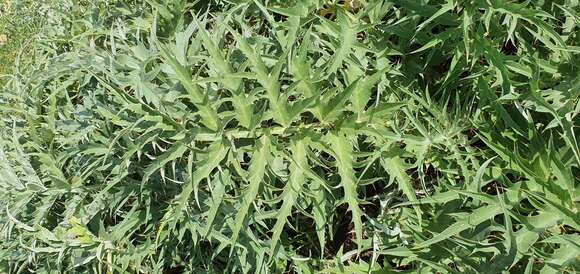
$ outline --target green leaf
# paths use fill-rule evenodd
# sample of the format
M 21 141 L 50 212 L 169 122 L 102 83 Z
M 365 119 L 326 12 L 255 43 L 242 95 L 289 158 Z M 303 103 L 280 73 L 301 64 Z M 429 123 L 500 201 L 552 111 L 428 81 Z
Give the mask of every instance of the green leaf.
M 367 77 L 357 82 L 356 86 L 353 90 L 351 96 L 351 101 L 353 105 L 354 111 L 357 115 L 357 121 L 360 121 L 364 113 L 366 107 L 371 96 L 371 90 L 375 84 L 379 81 L 389 68 L 385 68 L 385 69 L 378 71 Z
M 328 145 L 332 148 L 336 161 L 336 166 L 338 169 L 338 173 L 342 179 L 340 184 L 344 192 L 343 202 L 348 203 L 348 208 L 352 215 L 352 221 L 354 225 L 356 240 L 357 245 L 359 249 L 362 248 L 363 233 L 362 212 L 359 206 L 359 201 L 357 189 L 356 178 L 354 174 L 353 163 L 353 148 L 351 143 L 350 143 L 342 132 L 336 132 L 326 136 Z
M 192 102 L 198 109 L 203 124 L 210 129 L 215 131 L 219 129 L 220 123 L 216 110 L 211 106 L 209 104 L 207 96 L 203 94 L 196 84 L 192 80 L 191 74 L 183 65 L 178 62 L 164 45 L 158 42 L 157 46 L 164 61 L 170 65 L 178 79 L 188 93 Z
M 466 217 L 459 220 L 451 225 L 441 232 L 434 235 L 427 240 L 420 242 L 413 247 L 413 249 L 421 249 L 425 248 L 442 241 L 448 239 L 453 236 L 458 234 L 466 229 L 473 228 L 481 223 L 491 219 L 496 215 L 501 213 L 501 207 L 498 205 L 488 205 L 476 209 L 470 214 Z
M 408 176 L 402 162 L 401 158 L 398 156 L 388 156 L 385 158 L 383 158 L 381 162 L 387 173 L 395 178 L 397 182 L 399 187 L 411 203 L 417 202 L 417 198 L 415 194 L 415 191 L 412 185 L 410 177 Z M 419 222 L 421 219 L 421 209 L 416 203 L 413 207 L 417 215 Z
M 298 140 L 291 146 L 292 156 L 292 161 L 289 167 L 290 171 L 290 175 L 289 180 L 286 184 L 280 198 L 282 199 L 282 206 L 278 209 L 276 222 L 272 230 L 271 244 L 270 251 L 270 256 L 274 255 L 283 229 L 290 215 L 305 182 L 305 178 L 303 170 L 309 165 L 306 156 L 306 147 L 303 140 Z
M 232 229 L 231 242 L 236 242 L 245 222 L 251 205 L 257 197 L 266 169 L 267 163 L 270 157 L 270 139 L 264 134 L 257 142 L 256 150 L 251 160 L 246 180 L 249 184 L 246 189 L 242 198 L 241 204 L 238 208 Z M 234 248 L 232 247 L 232 253 Z

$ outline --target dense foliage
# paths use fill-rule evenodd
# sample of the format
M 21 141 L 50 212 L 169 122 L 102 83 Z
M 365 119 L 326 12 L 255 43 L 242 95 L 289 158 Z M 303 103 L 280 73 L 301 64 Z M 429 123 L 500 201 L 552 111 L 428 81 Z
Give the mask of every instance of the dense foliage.
M 21 55 L 34 46 L 32 42 L 34 34 L 42 23 L 41 14 L 45 14 L 47 6 L 38 1 L 32 0 L 20 0 L 16 1 L 8 0 L 0 0 L 0 84 L 4 83 L 5 75 L 15 73 L 14 70 L 20 67 L 19 63 Z
M 501 273 L 573 273 L 579 269 L 580 239 L 579 193 L 580 159 L 578 116 L 580 109 L 580 6 L 577 0 L 518 1 L 496 0 L 364 0 L 336 1 L 310 0 L 232 0 L 228 1 L 136 0 L 82 1 L 37 1 L 37 9 L 15 8 L 13 16 L 31 16 L 36 28 L 10 74 L 3 76 L 0 98 L 0 273 L 148 273 L 249 272 L 348 273 L 383 271 L 435 273 Z

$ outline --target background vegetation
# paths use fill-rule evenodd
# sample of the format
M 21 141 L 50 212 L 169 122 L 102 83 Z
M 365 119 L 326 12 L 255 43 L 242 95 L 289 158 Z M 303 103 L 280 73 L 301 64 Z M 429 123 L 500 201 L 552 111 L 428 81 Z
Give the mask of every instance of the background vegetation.
M 500 0 L 369 0 L 347 1 L 298 0 L 286 1 L 241 0 L 219 1 L 147 0 L 4 2 L 0 24 L 8 42 L 0 46 L 2 84 L 0 95 L 0 273 L 186 273 L 207 272 L 374 273 L 407 272 L 440 273 L 576 273 L 580 251 L 578 193 L 580 154 L 577 137 L 580 87 L 579 5 L 577 0 L 514 1 Z
M 19 1 L 3 0 L 0 3 L 0 75 L 6 75 L 12 73 L 15 67 L 18 67 L 19 58 L 18 54 L 23 54 L 29 48 L 36 33 L 39 29 L 42 22 L 41 11 L 40 7 L 42 2 L 38 1 L 22 0 Z M 0 78 L 0 84 L 2 81 L 6 78 Z

